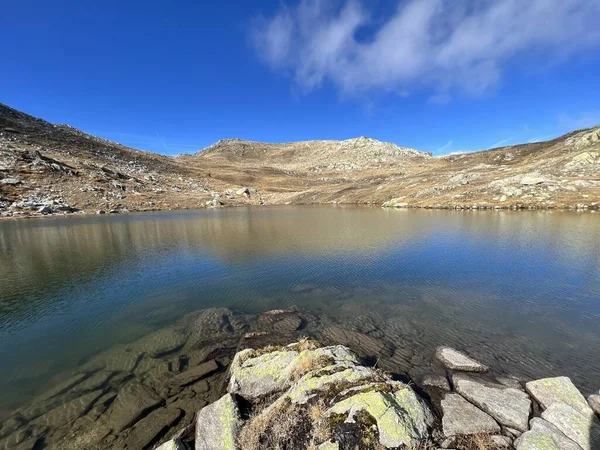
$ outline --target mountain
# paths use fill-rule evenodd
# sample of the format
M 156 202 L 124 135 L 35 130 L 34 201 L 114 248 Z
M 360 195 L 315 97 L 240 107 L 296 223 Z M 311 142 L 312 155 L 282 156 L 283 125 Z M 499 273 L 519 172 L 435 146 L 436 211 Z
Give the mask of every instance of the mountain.
M 192 155 L 168 157 L 134 149 L 84 133 L 67 125 L 55 125 L 0 104 L 0 217 L 28 216 L 80 212 L 114 212 L 212 207 L 226 205 L 347 203 L 352 204 L 371 204 L 395 207 L 470 208 L 561 208 L 600 209 L 600 128 L 579 130 L 548 142 L 512 146 L 477 152 L 435 157 L 428 153 L 365 137 L 339 141 L 321 140 L 275 144 L 233 139 L 222 140 Z

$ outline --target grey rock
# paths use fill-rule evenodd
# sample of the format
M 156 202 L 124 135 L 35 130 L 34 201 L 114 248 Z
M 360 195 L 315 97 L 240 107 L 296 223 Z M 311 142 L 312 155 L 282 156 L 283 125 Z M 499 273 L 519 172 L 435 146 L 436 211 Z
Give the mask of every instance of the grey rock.
M 436 358 L 444 364 L 448 369 L 473 372 L 488 372 L 488 367 L 471 358 L 463 353 L 449 347 L 441 346 L 436 349 Z
M 541 418 L 533 418 L 530 423 L 530 429 L 515 441 L 516 448 L 525 450 L 541 448 L 545 441 L 549 445 L 553 445 L 562 450 L 581 450 L 580 446 L 561 432 L 558 428 L 549 422 Z
M 593 410 L 594 410 L 596 414 L 600 415 L 600 395 L 598 394 L 593 394 L 588 397 L 588 403 Z
M 490 438 L 491 442 L 495 447 L 500 448 L 512 448 L 512 440 L 506 436 L 498 435 L 491 435 Z
M 83 373 L 79 373 L 58 384 L 54 386 L 50 389 L 41 394 L 37 399 L 44 401 L 61 394 L 67 391 L 85 379 L 87 375 Z
M 153 390 L 141 384 L 136 381 L 132 381 L 124 386 L 119 392 L 109 411 L 108 421 L 110 425 L 116 432 L 120 432 L 134 424 L 136 421 L 146 413 L 157 407 L 162 401 L 161 397 L 156 394 Z
M 537 380 L 526 383 L 525 387 L 528 393 L 545 409 L 549 407 L 554 403 L 564 403 L 569 405 L 578 411 L 583 414 L 588 414 L 591 409 L 584 397 L 568 377 L 556 377 Z
M 577 443 L 584 450 L 594 450 L 600 447 L 600 424 L 592 412 L 588 412 L 587 414 L 583 414 L 568 404 L 555 402 L 550 405 L 542 414 L 542 418 L 554 425 L 566 436 Z
M 465 435 L 482 433 L 491 434 L 500 432 L 500 427 L 493 418 L 470 403 L 458 394 L 447 393 L 441 403 L 443 413 L 442 424 L 444 436 L 448 437 L 458 435 Z
M 214 403 L 205 407 L 198 412 L 196 420 L 196 431 L 195 450 L 236 450 L 237 446 L 237 439 L 241 426 L 242 422 L 238 405 L 233 395 L 227 394 Z
M 451 391 L 450 386 L 448 381 L 446 377 L 442 375 L 437 375 L 429 374 L 424 376 L 421 382 L 421 386 L 426 386 L 433 387 L 441 389 L 445 391 Z
M 531 409 L 531 401 L 526 393 L 519 390 L 510 388 L 500 385 L 486 382 L 482 380 L 476 380 L 464 374 L 453 374 L 453 381 L 456 391 L 468 400 L 490 415 L 502 425 L 524 431 L 528 430 L 528 422 Z

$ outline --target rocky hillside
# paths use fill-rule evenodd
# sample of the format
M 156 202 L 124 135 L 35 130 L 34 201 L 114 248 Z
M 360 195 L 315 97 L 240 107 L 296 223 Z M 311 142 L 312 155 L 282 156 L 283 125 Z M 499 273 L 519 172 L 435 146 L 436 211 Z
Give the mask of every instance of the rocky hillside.
M 364 137 L 340 141 L 313 141 L 279 144 L 268 144 L 235 139 L 223 140 L 193 155 L 168 157 L 137 150 L 87 134 L 66 125 L 55 125 L 0 104 L 0 218 L 56 214 L 117 212 L 231 206 L 253 204 L 312 204 L 327 203 L 370 204 L 394 207 L 464 208 L 473 209 L 500 208 L 551 208 L 600 209 L 600 128 L 581 130 L 551 141 L 441 157 Z

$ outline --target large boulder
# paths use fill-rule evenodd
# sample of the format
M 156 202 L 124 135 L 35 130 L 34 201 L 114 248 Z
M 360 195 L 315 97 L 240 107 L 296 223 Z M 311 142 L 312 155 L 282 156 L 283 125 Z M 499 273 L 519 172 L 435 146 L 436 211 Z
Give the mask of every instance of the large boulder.
M 409 386 L 405 386 L 394 392 L 371 391 L 359 393 L 337 403 L 328 409 L 328 414 L 348 414 L 347 420 L 353 421 L 356 414 L 360 411 L 367 412 L 375 421 L 377 426 L 380 444 L 387 448 L 406 446 L 412 447 L 429 437 L 429 428 L 433 425 L 434 419 L 432 414 L 428 407 L 415 393 Z
M 490 416 L 473 405 L 457 394 L 451 393 L 447 393 L 441 403 L 443 413 L 442 424 L 444 436 L 448 437 L 458 435 L 466 435 L 484 433 L 499 433 L 501 429 L 497 422 Z
M 205 407 L 198 412 L 196 420 L 196 429 L 195 450 L 236 450 L 238 436 L 242 422 L 239 408 L 234 396 L 230 394 L 226 394 L 221 399 L 214 403 Z
M 564 403 L 569 405 L 583 414 L 587 414 L 592 410 L 584 397 L 568 377 L 555 377 L 542 379 L 529 382 L 525 385 L 527 392 L 540 404 L 543 409 L 546 409 L 554 403 Z
M 523 432 L 528 430 L 528 422 L 531 409 L 531 401 L 526 393 L 519 390 L 488 382 L 472 378 L 464 374 L 454 374 L 453 381 L 456 391 L 472 403 L 487 413 L 502 425 L 506 427 L 513 428 Z
M 256 400 L 286 390 L 297 380 L 307 373 L 315 369 L 337 364 L 356 365 L 358 361 L 355 355 L 345 347 L 337 346 L 318 348 L 313 348 L 309 345 L 301 342 L 277 349 L 268 349 L 271 351 L 259 351 L 251 349 L 247 349 L 237 353 L 230 367 L 231 376 L 227 392 L 238 394 L 248 400 Z
M 441 346 L 436 349 L 436 358 L 444 364 L 448 369 L 461 371 L 478 372 L 488 372 L 488 367 L 471 358 L 463 353 L 449 347 Z
M 542 414 L 542 418 L 552 424 L 562 432 L 566 436 L 577 443 L 583 450 L 595 450 L 600 448 L 600 424 L 592 412 L 588 412 L 587 414 L 583 414 L 567 403 L 554 402 Z
M 517 450 L 543 450 L 547 449 L 568 450 L 581 450 L 580 446 L 561 432 L 558 428 L 546 420 L 539 418 L 533 418 L 530 423 L 530 430 L 520 436 L 515 442 L 515 446 Z

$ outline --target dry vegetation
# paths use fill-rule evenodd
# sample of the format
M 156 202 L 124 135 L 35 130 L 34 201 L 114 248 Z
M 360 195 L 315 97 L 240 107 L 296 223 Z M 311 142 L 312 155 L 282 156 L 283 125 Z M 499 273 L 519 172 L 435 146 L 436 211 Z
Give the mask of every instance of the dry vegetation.
M 51 205 L 44 213 L 131 211 L 201 208 L 206 206 L 276 204 L 382 204 L 388 202 L 398 206 L 457 208 L 563 208 L 600 209 L 600 129 L 581 130 L 551 141 L 441 157 L 366 138 L 351 139 L 344 141 L 315 141 L 281 144 L 269 144 L 237 140 L 224 140 L 194 155 L 168 157 L 136 150 L 86 134 L 68 126 L 51 124 L 0 104 L 0 216 L 19 216 L 40 215 L 44 205 Z

